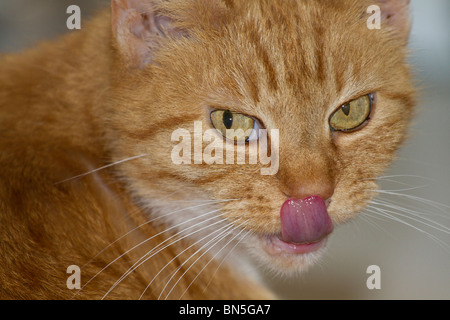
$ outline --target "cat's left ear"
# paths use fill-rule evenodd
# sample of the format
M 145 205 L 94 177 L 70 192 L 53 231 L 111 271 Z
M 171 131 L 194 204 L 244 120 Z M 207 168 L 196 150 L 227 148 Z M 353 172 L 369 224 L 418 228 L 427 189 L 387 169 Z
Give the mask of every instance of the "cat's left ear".
M 411 28 L 410 2 L 410 0 L 378 0 L 380 4 L 382 19 L 384 21 L 392 28 L 401 36 L 406 40 L 408 40 L 410 34 Z
M 133 69 L 142 68 L 151 63 L 154 53 L 165 39 L 169 37 L 176 37 L 185 35 L 186 33 L 175 26 L 171 18 L 160 13 L 156 8 L 152 0 L 112 0 L 112 31 L 116 46 L 124 62 L 128 67 Z

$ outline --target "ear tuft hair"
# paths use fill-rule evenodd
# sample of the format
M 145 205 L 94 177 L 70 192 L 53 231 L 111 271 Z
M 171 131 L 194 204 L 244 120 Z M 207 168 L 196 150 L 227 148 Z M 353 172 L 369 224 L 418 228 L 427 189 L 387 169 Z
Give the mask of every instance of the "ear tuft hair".
M 126 64 L 130 68 L 143 68 L 152 61 L 154 52 L 165 38 L 172 37 L 186 36 L 186 32 L 175 26 L 172 19 L 157 10 L 155 4 L 148 0 L 112 0 L 112 29 L 118 50 Z
M 411 29 L 410 3 L 410 0 L 378 0 L 380 4 L 382 19 L 384 21 L 399 34 L 404 38 L 408 40 Z

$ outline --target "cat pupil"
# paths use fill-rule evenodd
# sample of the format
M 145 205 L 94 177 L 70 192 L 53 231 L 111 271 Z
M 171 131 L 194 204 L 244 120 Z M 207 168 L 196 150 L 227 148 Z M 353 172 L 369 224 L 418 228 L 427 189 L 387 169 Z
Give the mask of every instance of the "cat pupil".
M 229 111 L 225 111 L 223 115 L 223 122 L 226 128 L 226 129 L 230 129 L 232 127 L 233 123 L 233 117 L 232 113 L 228 110 Z
M 350 104 L 347 104 L 343 106 L 342 109 L 342 110 L 347 117 L 350 113 Z

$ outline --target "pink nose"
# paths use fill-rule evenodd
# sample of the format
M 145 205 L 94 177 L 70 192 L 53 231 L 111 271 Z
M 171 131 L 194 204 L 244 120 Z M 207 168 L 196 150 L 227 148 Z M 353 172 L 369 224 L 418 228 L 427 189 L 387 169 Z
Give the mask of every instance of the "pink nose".
M 281 209 L 280 215 L 282 230 L 281 240 L 288 243 L 302 244 L 306 244 L 318 242 L 323 239 L 333 231 L 333 224 L 328 214 L 326 205 L 323 199 L 317 196 L 312 196 L 302 200 L 296 199 L 290 199 L 285 202 Z

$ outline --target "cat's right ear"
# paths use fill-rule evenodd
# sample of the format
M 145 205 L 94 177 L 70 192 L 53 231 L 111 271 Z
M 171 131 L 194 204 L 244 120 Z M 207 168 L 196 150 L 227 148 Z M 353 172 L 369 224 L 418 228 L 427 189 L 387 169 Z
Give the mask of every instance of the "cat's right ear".
M 155 7 L 151 0 L 112 0 L 112 31 L 116 47 L 123 61 L 128 68 L 135 69 L 142 68 L 151 63 L 154 53 L 165 38 L 169 37 L 176 37 L 186 35 L 183 31 L 175 27 L 171 18 L 160 13 Z

